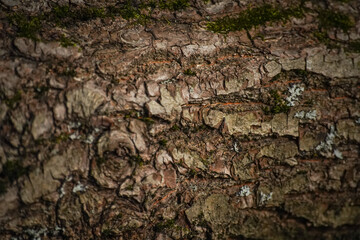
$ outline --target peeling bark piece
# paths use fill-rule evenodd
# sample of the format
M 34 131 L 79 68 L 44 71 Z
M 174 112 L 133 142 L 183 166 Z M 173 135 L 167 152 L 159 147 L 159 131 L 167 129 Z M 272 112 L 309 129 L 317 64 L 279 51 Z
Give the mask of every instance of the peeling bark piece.
M 32 123 L 31 133 L 35 140 L 36 140 L 40 137 L 46 133 L 48 133 L 53 127 L 53 118 L 51 112 L 46 111 L 42 111 L 42 112 L 35 113 L 35 117 Z
M 98 107 L 103 104 L 106 100 L 106 96 L 104 92 L 100 90 L 92 88 L 84 87 L 83 88 L 75 89 L 69 91 L 66 95 L 67 100 L 66 105 L 68 109 L 68 114 L 74 114 L 80 117 L 87 118 L 94 114 Z
M 248 113 L 242 114 L 243 113 L 237 114 L 230 114 L 225 116 L 225 122 L 229 132 L 231 135 L 236 133 L 243 134 L 248 134 L 250 133 L 253 126 L 261 126 L 261 122 L 259 118 L 253 113 L 251 112 L 252 113 Z
M 34 202 L 38 199 L 43 196 L 51 193 L 55 191 L 60 187 L 60 180 L 65 178 L 71 171 L 75 171 L 77 170 L 83 174 L 84 176 L 87 175 L 88 167 L 88 161 L 86 153 L 82 148 L 78 148 L 75 146 L 70 148 L 67 152 L 62 155 L 55 155 L 51 159 L 44 164 L 43 171 L 39 166 L 33 171 L 29 174 L 29 178 L 26 179 L 21 187 L 20 191 L 20 195 L 21 199 L 24 203 L 29 204 Z
M 48 60 L 55 57 L 56 58 L 64 60 L 74 60 L 80 58 L 82 54 L 77 47 L 62 47 L 59 42 L 53 42 L 45 43 L 40 41 L 35 43 L 33 40 L 26 38 L 16 38 L 14 41 L 14 46 L 22 53 L 26 55 L 44 60 Z
M 292 141 L 288 141 L 290 142 L 276 144 L 276 143 L 271 144 L 261 149 L 261 151 L 257 154 L 257 158 L 264 156 L 268 157 L 273 158 L 282 162 L 287 159 L 296 156 L 298 153 L 298 148 L 296 144 Z

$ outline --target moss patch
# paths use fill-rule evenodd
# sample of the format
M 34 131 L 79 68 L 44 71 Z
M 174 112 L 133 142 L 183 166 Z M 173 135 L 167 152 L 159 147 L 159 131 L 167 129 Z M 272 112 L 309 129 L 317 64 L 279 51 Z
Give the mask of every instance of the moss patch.
M 272 22 L 281 21 L 286 22 L 291 17 L 303 17 L 303 9 L 300 7 L 291 8 L 287 9 L 280 9 L 268 4 L 258 7 L 254 8 L 250 8 L 243 12 L 237 17 L 231 17 L 227 16 L 207 24 L 207 29 L 214 32 L 219 33 L 227 33 L 233 31 L 248 30 L 254 27 L 266 24 L 268 22 Z
M 172 11 L 176 11 L 184 9 L 190 6 L 189 0 L 161 0 L 157 2 L 160 9 L 167 9 Z
M 14 109 L 21 100 L 22 98 L 22 91 L 18 90 L 19 91 L 16 91 L 14 95 L 10 98 L 7 98 L 3 95 L 5 94 L 0 93 L 0 98 L 10 109 Z
M 76 46 L 76 43 L 72 40 L 64 35 L 63 34 L 60 38 L 60 43 L 62 47 L 67 47 Z
M 329 10 L 319 11 L 319 17 L 318 15 L 320 26 L 321 28 L 328 29 L 334 28 L 341 29 L 345 32 L 348 32 L 351 28 L 355 26 L 354 22 L 351 20 L 349 16 L 342 13 L 331 11 Z
M 43 17 L 44 16 L 27 16 L 23 14 L 19 13 L 15 13 L 10 15 L 9 14 L 8 18 L 11 24 L 15 25 L 17 29 L 17 35 L 20 37 L 24 37 L 29 38 L 34 40 L 38 40 L 37 35 L 39 32 L 42 26 L 41 21 Z
M 184 72 L 185 75 L 192 76 L 196 76 L 196 73 L 190 69 L 186 69 Z
M 347 47 L 346 50 L 346 51 L 351 52 L 360 53 L 360 40 L 355 41 L 351 42 L 350 42 Z
M 155 232 L 161 232 L 165 230 L 166 229 L 167 229 L 171 228 L 175 226 L 175 220 L 173 219 L 169 220 L 168 220 L 161 222 L 157 223 L 154 227 Z
M 7 179 L 11 182 L 13 182 L 19 178 L 21 176 L 27 173 L 27 169 L 22 166 L 19 160 L 15 161 L 7 161 L 3 166 L 3 170 L 0 176 Z
M 63 26 L 69 26 L 75 22 L 78 21 L 87 21 L 98 18 L 102 18 L 106 17 L 105 9 L 103 8 L 87 7 L 83 8 L 75 9 L 70 8 L 70 6 L 58 6 L 53 8 L 51 12 L 48 16 L 48 20 L 54 22 L 58 25 Z
M 289 112 L 290 108 L 286 103 L 284 99 L 282 99 L 277 90 L 271 90 L 270 93 L 271 98 L 269 102 L 270 106 L 271 107 L 264 107 L 263 109 L 264 113 L 268 115 L 268 114 L 287 113 Z
M 7 183 L 5 181 L 1 180 L 0 181 L 0 196 L 5 194 L 7 191 Z

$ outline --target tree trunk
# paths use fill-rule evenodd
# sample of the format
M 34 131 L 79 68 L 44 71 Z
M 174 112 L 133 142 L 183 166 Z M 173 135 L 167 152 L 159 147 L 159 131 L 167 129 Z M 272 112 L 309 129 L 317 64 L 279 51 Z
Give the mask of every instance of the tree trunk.
M 318 239 L 360 239 L 360 164 L 360 2 L 355 0 L 299 1 L 232 1 L 226 0 L 114 1 L 60 1 L 0 0 L 0 227 L 0 239 Z

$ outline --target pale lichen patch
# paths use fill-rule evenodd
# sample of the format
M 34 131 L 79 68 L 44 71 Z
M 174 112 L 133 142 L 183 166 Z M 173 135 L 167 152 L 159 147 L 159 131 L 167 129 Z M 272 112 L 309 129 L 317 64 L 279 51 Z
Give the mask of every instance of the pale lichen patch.
M 316 120 L 317 114 L 317 110 L 312 110 L 310 111 L 300 111 L 295 113 L 294 117 L 296 118 L 303 119 Z
M 87 187 L 82 184 L 83 183 L 77 182 L 79 183 L 75 186 L 74 187 L 72 191 L 73 193 L 80 192 L 85 192 L 87 188 Z
M 243 186 L 241 187 L 239 192 L 236 193 L 236 196 L 240 196 L 242 197 L 251 195 L 250 187 L 245 185 L 246 186 Z
M 302 94 L 304 90 L 304 87 L 295 84 L 288 88 L 288 90 L 290 95 L 287 98 L 286 96 L 287 106 L 295 106 L 295 104 L 299 99 L 299 98 Z
M 268 201 L 272 199 L 273 193 L 274 192 L 271 192 L 268 194 L 261 192 L 260 193 L 260 198 L 259 202 L 261 206 L 262 205 L 266 203 Z

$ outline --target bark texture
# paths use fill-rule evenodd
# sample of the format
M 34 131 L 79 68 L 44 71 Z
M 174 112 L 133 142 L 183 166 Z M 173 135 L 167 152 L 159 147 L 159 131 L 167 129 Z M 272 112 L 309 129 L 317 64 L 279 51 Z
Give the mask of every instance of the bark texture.
M 333 0 L 329 1 L 232 1 L 228 0 L 196 1 L 177 0 L 167 1 L 100 1 L 0 0 L 0 239 L 321 239 L 360 239 L 360 1 Z

